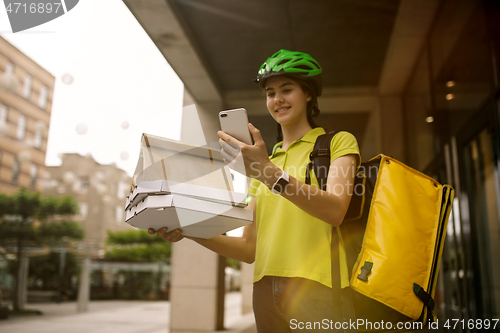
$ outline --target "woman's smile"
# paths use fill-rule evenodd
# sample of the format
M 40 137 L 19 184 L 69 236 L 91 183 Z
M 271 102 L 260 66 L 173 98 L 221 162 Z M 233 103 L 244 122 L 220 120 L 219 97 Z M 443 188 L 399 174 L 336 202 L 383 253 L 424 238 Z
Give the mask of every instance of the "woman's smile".
M 286 111 L 290 109 L 290 106 L 286 106 L 288 107 L 280 107 L 274 112 L 277 112 L 279 114 L 285 113 Z

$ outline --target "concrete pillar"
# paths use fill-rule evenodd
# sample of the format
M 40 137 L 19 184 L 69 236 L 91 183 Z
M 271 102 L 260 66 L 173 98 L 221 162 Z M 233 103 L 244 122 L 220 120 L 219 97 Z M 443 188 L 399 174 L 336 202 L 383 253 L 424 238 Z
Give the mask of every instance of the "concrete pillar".
M 241 263 L 241 283 L 242 305 L 242 315 L 253 311 L 252 298 L 253 300 L 253 284 L 254 264 Z
M 171 286 L 171 308 L 170 333 L 185 332 L 210 332 L 223 329 L 224 291 L 224 265 L 225 259 L 190 240 L 185 239 L 173 245 L 171 264 L 172 269 Z
M 213 252 L 204 248 L 192 241 L 186 239 L 173 244 L 171 262 L 171 312 L 170 333 L 209 332 L 223 329 L 224 311 L 224 277 L 225 259 Z M 212 142 L 219 141 L 216 133 L 219 128 L 218 123 L 218 113 L 221 109 L 221 102 L 209 103 L 196 103 L 194 107 L 189 105 L 183 109 L 181 137 L 181 141 L 200 146 Z M 186 90 L 184 98 L 185 103 L 195 102 Z
M 204 146 L 207 142 L 203 130 L 197 108 L 197 105 L 193 103 L 194 104 L 187 105 L 183 107 L 182 117 L 181 134 L 181 141 L 187 143 L 199 146 Z
M 197 145 L 205 145 L 211 142 L 218 142 L 217 132 L 220 128 L 218 118 L 218 112 L 222 110 L 221 103 L 217 102 L 212 103 L 198 103 L 184 106 L 182 118 L 181 137 L 181 141 L 184 142 Z M 185 98 L 185 102 L 191 102 L 192 100 Z
M 88 312 L 88 305 L 90 297 L 90 288 L 91 260 L 89 256 L 86 256 L 83 262 L 83 264 L 79 288 L 77 303 L 77 312 Z

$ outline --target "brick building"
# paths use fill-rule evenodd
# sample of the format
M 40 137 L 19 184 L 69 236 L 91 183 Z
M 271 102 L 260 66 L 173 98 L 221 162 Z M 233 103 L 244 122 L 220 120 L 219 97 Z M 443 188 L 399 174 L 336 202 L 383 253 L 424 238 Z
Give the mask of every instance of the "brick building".
M 41 190 L 40 176 L 44 173 L 48 134 L 52 105 L 55 77 L 0 36 L 0 192 L 11 194 L 21 187 L 37 190 Z

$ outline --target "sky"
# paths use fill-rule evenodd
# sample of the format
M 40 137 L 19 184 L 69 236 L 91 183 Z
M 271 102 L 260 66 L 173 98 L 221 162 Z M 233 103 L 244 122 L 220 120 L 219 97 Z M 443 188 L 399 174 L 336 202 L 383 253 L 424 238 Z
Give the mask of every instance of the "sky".
M 183 84 L 132 14 L 121 0 L 82 0 L 70 11 L 54 20 L 22 32 L 12 33 L 3 0 L 0 0 L 0 35 L 56 77 L 46 159 L 46 166 L 60 165 L 62 153 L 90 154 L 99 164 L 115 164 L 132 176 L 138 158 L 142 132 L 177 140 L 180 138 L 183 96 Z M 62 79 L 65 74 L 72 75 L 73 84 L 64 83 Z

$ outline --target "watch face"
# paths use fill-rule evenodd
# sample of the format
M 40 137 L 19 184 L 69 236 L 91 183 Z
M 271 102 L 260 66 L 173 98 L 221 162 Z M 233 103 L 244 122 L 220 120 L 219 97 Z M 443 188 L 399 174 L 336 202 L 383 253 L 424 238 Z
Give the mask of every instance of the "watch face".
M 282 193 L 284 192 L 285 188 L 289 183 L 288 181 L 282 178 L 281 179 L 280 178 L 276 184 L 275 184 L 274 188 L 277 192 Z

